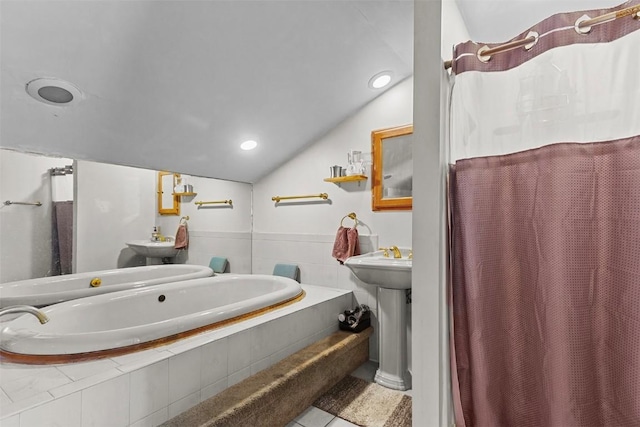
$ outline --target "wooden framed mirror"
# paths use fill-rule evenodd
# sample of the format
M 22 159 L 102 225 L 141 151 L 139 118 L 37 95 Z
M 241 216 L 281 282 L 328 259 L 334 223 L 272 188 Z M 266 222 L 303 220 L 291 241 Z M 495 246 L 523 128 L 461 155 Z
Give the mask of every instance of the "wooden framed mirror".
M 412 187 L 413 167 L 412 152 L 413 124 L 372 131 L 372 211 L 391 210 L 412 210 Z
M 176 185 L 181 174 L 163 171 L 159 171 L 158 174 L 157 190 L 158 208 L 158 213 L 162 215 L 180 215 L 180 201 L 179 196 L 173 194 Z

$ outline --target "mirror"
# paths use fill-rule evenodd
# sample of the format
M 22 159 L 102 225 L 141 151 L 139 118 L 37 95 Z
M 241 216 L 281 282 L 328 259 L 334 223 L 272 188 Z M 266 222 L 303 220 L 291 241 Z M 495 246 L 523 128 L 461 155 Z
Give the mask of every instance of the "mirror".
M 393 210 L 412 210 L 412 184 L 413 170 L 412 151 L 413 129 L 412 124 L 403 126 L 372 131 L 372 211 Z
M 173 194 L 175 186 L 177 185 L 180 174 L 163 171 L 158 172 L 157 189 L 158 209 L 158 213 L 162 215 L 180 215 L 180 196 Z
M 180 221 L 180 216 L 158 214 L 158 170 L 153 170 L 0 149 L 0 283 L 57 275 L 55 252 L 62 253 L 60 228 L 54 233 L 61 218 L 72 222 L 71 251 L 72 271 L 84 272 L 145 265 L 146 259 L 126 247 L 126 241 L 150 238 L 154 227 L 158 226 L 164 236 L 174 236 Z M 189 179 L 200 191 L 202 200 L 219 199 L 234 199 L 233 207 L 217 208 L 199 208 L 192 199 L 187 204 L 183 198 L 180 204 L 180 215 L 190 216 L 189 225 L 192 246 L 175 262 L 208 265 L 211 256 L 227 256 L 233 272 L 251 273 L 251 239 L 252 225 L 251 212 L 252 188 L 251 184 L 190 175 Z M 70 215 L 61 216 L 56 210 L 57 205 L 73 204 Z M 40 205 L 3 204 L 8 200 L 14 202 L 40 202 Z M 172 174 L 167 174 L 167 192 L 171 193 Z M 51 169 L 73 172 L 65 175 L 52 174 Z

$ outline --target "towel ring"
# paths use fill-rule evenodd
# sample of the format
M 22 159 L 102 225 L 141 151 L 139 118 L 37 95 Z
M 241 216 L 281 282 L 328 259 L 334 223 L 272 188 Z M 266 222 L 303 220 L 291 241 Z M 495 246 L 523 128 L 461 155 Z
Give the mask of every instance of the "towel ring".
M 344 216 L 341 221 L 340 226 L 343 226 L 343 221 L 347 218 L 349 218 L 353 220 L 355 224 L 354 223 L 354 227 L 357 227 L 359 222 L 355 213 L 353 212 L 352 212 L 347 215 Z

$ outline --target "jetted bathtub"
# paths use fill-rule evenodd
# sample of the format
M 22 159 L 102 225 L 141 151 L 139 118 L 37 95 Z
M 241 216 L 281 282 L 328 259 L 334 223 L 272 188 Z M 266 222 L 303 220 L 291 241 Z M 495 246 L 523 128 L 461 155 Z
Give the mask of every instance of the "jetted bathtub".
M 126 268 L 56 276 L 10 282 L 0 284 L 0 308 L 15 305 L 29 305 L 39 307 L 79 298 L 134 288 L 138 288 L 170 282 L 186 280 L 212 276 L 214 271 L 208 267 L 196 265 L 175 264 L 160 265 Z
M 49 317 L 50 321 L 42 326 L 33 315 L 23 315 L 7 324 L 0 333 L 0 346 L 2 357 L 11 359 L 7 352 L 23 355 L 36 355 L 32 363 L 61 363 L 73 361 L 69 355 L 78 356 L 76 360 L 110 356 L 138 350 L 169 342 L 225 324 L 232 320 L 242 319 L 300 299 L 304 294 L 298 282 L 288 278 L 278 276 L 241 274 L 237 275 L 228 274 L 219 276 L 184 281 L 78 299 L 46 307 L 42 311 Z

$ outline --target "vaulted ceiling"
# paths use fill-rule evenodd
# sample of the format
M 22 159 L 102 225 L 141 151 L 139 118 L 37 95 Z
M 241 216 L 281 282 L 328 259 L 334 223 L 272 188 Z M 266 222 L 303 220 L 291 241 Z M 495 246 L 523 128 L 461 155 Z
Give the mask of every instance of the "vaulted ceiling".
M 392 71 L 394 84 L 413 74 L 413 2 L 409 0 L 329 1 L 298 0 L 210 1 L 4 0 L 0 4 L 1 57 L 0 70 L 0 145 L 5 148 L 249 182 L 254 182 L 293 156 L 387 89 L 371 89 L 368 84 L 370 77 L 382 71 Z M 608 7 L 617 3 L 609 1 L 527 1 L 457 0 L 472 39 L 489 42 L 507 40 L 552 13 L 594 7 Z M 53 106 L 36 101 L 25 92 L 25 84 L 41 76 L 67 80 L 81 91 L 78 101 L 66 106 Z M 248 139 L 256 140 L 259 146 L 253 151 L 240 151 L 239 144 Z

